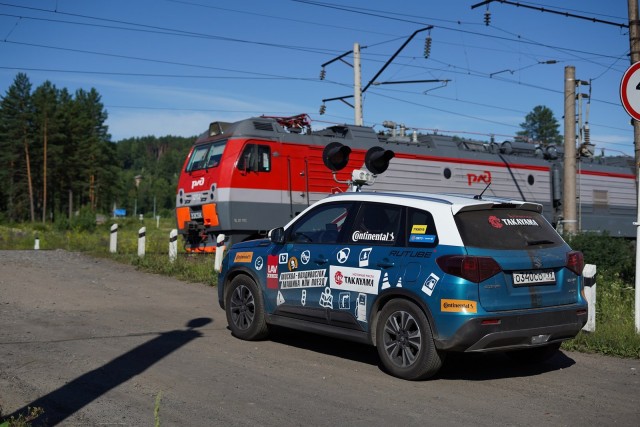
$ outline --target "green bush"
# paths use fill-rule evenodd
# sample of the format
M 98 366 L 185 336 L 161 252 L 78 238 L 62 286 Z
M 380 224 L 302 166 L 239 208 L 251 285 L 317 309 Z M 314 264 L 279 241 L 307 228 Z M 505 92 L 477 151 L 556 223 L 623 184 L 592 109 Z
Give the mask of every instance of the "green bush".
M 592 233 L 582 233 L 570 236 L 564 236 L 568 243 L 573 249 L 583 251 L 585 262 L 591 264 L 595 264 L 598 269 L 605 269 L 608 273 L 616 275 L 623 281 L 630 284 L 635 282 L 635 245 L 632 241 L 621 238 L 612 237 L 606 234 Z

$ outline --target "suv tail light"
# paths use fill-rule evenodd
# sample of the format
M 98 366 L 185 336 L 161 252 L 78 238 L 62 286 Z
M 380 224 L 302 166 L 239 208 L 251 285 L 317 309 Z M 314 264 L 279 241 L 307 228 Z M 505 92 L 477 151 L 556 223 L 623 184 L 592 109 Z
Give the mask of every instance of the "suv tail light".
M 439 266 L 445 273 L 460 277 L 472 282 L 479 283 L 493 276 L 502 270 L 498 263 L 491 257 L 468 256 L 449 255 L 439 257 L 436 261 Z
M 583 253 L 579 251 L 571 251 L 567 253 L 566 262 L 566 267 L 577 275 L 582 275 L 584 267 L 584 260 Z

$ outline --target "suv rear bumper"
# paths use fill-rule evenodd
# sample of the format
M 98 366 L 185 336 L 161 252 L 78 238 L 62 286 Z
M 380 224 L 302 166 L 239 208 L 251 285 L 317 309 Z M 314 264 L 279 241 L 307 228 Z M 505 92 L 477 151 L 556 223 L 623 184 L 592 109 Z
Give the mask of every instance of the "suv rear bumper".
M 440 350 L 450 351 L 471 352 L 499 351 L 538 346 L 562 341 L 573 338 L 577 335 L 587 321 L 587 313 L 586 306 L 574 306 L 569 309 L 532 313 L 519 312 L 515 313 L 493 313 L 489 316 L 480 317 L 471 319 L 461 326 L 458 330 L 450 339 L 442 340 L 436 340 L 436 347 Z

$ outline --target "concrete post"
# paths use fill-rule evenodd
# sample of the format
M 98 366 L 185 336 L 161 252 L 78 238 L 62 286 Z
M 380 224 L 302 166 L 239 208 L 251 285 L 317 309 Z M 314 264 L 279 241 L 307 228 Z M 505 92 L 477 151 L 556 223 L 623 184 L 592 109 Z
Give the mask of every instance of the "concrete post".
M 110 248 L 109 246 L 110 253 L 116 253 L 117 251 L 117 238 L 118 224 L 113 224 L 110 229 Z
M 176 260 L 177 256 L 177 243 L 178 233 L 176 229 L 172 229 L 169 236 L 169 258 L 170 262 L 174 262 Z
M 586 325 L 581 329 L 588 332 L 595 332 L 596 328 L 596 265 L 592 264 L 586 264 L 583 270 L 584 292 L 588 305 L 588 317 Z
M 564 153 L 563 198 L 563 230 L 568 234 L 575 234 L 577 229 L 576 208 L 576 145 L 575 100 L 576 81 L 575 78 L 575 67 L 568 65 L 565 69 L 565 87 L 564 94 L 565 98 L 564 109 Z
M 145 253 L 146 233 L 146 227 L 143 227 L 139 229 L 138 236 L 138 256 L 140 257 L 144 257 Z

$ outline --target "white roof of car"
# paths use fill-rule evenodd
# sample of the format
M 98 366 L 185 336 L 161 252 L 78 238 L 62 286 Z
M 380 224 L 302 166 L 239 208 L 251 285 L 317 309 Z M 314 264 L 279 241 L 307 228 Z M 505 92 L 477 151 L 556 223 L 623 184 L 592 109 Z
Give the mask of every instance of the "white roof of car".
M 325 201 L 340 199 L 381 202 L 406 205 L 419 208 L 424 207 L 426 203 L 432 208 L 438 205 L 449 208 L 454 215 L 463 210 L 470 210 L 490 208 L 495 205 L 500 205 L 505 204 L 514 205 L 519 208 L 538 212 L 542 213 L 542 205 L 535 203 L 518 200 L 507 199 L 490 196 L 482 196 L 482 198 L 477 198 L 471 195 L 455 194 L 419 193 L 413 192 L 347 192 L 328 196 Z

